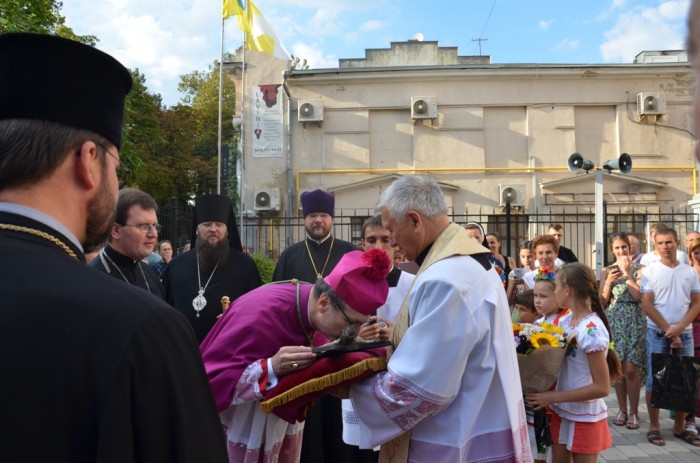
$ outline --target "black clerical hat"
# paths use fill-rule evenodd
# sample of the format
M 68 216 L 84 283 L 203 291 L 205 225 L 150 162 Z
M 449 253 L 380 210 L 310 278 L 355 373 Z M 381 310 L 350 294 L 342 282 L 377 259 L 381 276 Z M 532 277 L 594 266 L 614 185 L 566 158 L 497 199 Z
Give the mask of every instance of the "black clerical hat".
M 71 40 L 48 35 L 23 33 L 0 34 L 0 119 L 17 118 L 48 120 L 96 132 L 120 147 L 121 141 L 125 98 L 132 85 L 132 79 L 128 70 L 111 56 L 90 46 Z
M 334 208 L 335 200 L 334 196 L 330 193 L 321 189 L 316 189 L 316 190 L 304 192 L 301 196 L 303 218 L 312 213 L 318 213 L 320 212 L 329 214 L 332 217 L 334 217 Z
M 220 222 L 226 224 L 228 229 L 228 237 L 231 248 L 242 251 L 242 245 L 235 217 L 230 199 L 226 195 L 206 194 L 200 196 L 195 199 L 195 219 L 194 217 L 191 239 L 191 246 L 195 248 L 197 226 L 204 222 Z

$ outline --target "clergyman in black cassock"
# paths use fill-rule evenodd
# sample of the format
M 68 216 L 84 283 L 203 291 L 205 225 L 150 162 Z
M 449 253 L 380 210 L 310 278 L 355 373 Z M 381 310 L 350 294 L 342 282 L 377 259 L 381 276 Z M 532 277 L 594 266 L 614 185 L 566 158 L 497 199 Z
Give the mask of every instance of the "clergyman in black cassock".
M 122 282 L 142 288 L 165 300 L 165 294 L 163 286 L 155 272 L 142 260 L 150 255 L 157 242 L 159 228 L 157 214 L 158 206 L 156 200 L 150 195 L 136 188 L 124 188 L 119 191 L 115 218 L 106 245 L 88 265 L 113 277 Z
M 70 40 L 39 34 L 0 34 L 0 263 L 0 392 L 0 460 L 12 462 L 107 463 L 151 462 L 168 463 L 226 462 L 227 458 L 222 431 L 197 344 L 188 322 L 165 302 L 144 291 L 122 283 L 85 265 L 83 247 L 103 241 L 113 220 L 118 190 L 117 172 L 125 96 L 133 84 L 128 70 L 108 55 L 92 47 Z
M 216 322 L 223 310 L 221 299 L 226 295 L 230 304 L 245 293 L 262 285 L 262 280 L 253 259 L 247 254 L 243 252 L 239 234 L 229 198 L 221 195 L 202 195 L 195 200 L 195 220 L 193 225 L 191 250 L 173 259 L 166 270 L 164 277 L 166 300 L 186 317 L 194 328 L 197 340 L 200 344 Z M 199 252 L 207 246 L 202 235 L 210 234 L 219 237 L 215 240 L 220 247 L 224 237 L 223 230 L 227 231 L 227 246 L 222 247 L 225 259 L 211 260 L 202 258 Z M 206 304 L 198 312 L 193 305 L 200 292 Z

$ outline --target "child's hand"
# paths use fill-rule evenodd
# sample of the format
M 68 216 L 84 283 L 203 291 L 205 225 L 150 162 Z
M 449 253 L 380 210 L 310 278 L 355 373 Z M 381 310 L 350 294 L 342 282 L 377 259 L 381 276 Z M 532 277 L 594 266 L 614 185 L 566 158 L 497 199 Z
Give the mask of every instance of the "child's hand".
M 528 405 L 532 406 L 535 410 L 539 410 L 544 408 L 548 406 L 554 402 L 554 391 L 548 391 L 546 392 L 538 393 L 534 393 L 528 394 L 525 398 Z

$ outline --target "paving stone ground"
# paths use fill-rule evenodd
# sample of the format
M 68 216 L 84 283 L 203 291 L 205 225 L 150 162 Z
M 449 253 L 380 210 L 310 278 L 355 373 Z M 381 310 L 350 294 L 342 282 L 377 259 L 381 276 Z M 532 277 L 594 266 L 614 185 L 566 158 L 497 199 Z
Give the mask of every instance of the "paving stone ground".
M 646 405 L 644 401 L 644 393 L 642 389 L 640 408 L 640 428 L 636 430 L 630 430 L 623 426 L 616 426 L 611 422 L 617 415 L 619 409 L 614 390 L 612 388 L 606 400 L 609 410 L 609 423 L 613 441 L 613 446 L 600 454 L 598 461 L 604 463 L 630 462 L 641 463 L 700 463 L 700 447 L 694 447 L 673 436 L 673 420 L 670 419 L 668 410 L 661 410 L 661 432 L 666 442 L 665 446 L 661 447 L 648 443 L 646 436 L 649 423 Z M 700 417 L 695 421 L 700 423 Z

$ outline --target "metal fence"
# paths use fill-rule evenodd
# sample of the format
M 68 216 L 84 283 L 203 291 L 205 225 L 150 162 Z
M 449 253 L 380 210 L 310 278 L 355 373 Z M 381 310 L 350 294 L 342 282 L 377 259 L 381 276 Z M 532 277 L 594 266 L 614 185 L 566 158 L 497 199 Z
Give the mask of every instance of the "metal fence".
M 572 249 L 580 261 L 592 267 L 595 265 L 595 213 L 587 209 L 581 210 L 574 207 L 554 207 L 542 211 L 505 213 L 500 209 L 480 209 L 476 211 L 467 210 L 465 214 L 451 214 L 451 219 L 454 223 L 479 222 L 487 232 L 498 232 L 502 241 L 502 253 L 515 258 L 516 262 L 519 244 L 547 231 L 551 223 L 560 223 L 564 231 L 563 245 Z M 698 229 L 698 218 L 690 208 L 651 210 L 622 205 L 611 206 L 604 204 L 604 221 L 603 228 L 605 236 L 618 232 L 632 233 L 640 239 L 640 252 L 647 252 L 651 250 L 648 240 L 648 230 L 650 225 L 661 222 L 674 229 L 681 240 L 689 231 Z M 305 238 L 303 217 L 261 216 L 252 218 L 244 218 L 240 226 L 242 243 L 246 252 L 262 254 L 275 260 L 286 247 Z M 189 243 L 193 217 L 193 207 L 186 202 L 172 199 L 159 202 L 159 221 L 164 227 L 161 238 L 170 240 L 178 251 L 184 244 Z M 374 212 L 370 209 L 355 209 L 352 215 L 335 216 L 333 233 L 337 238 L 349 241 L 359 246 L 361 239 L 362 223 Z M 608 242 L 604 242 L 604 265 L 610 261 Z
M 159 237 L 160 240 L 167 240 L 171 242 L 173 249 L 175 255 L 179 254 L 185 244 L 190 242 L 191 237 L 192 225 L 194 218 L 194 208 L 187 202 L 172 198 L 165 200 L 158 200 L 158 216 L 159 222 L 163 227 Z
M 574 252 L 581 262 L 593 267 L 595 263 L 595 213 L 588 211 L 580 211 L 574 208 L 563 208 L 527 213 L 504 214 L 500 209 L 469 211 L 465 214 L 451 214 L 451 219 L 454 223 L 479 222 L 487 232 L 498 232 L 502 242 L 502 253 L 517 259 L 519 244 L 547 231 L 551 223 L 560 223 L 563 227 L 564 233 L 563 244 Z M 605 206 L 603 230 L 606 237 L 610 234 L 620 232 L 634 234 L 640 240 L 640 252 L 649 252 L 651 248 L 647 238 L 649 226 L 658 221 L 676 230 L 681 241 L 687 232 L 698 228 L 697 218 L 692 210 L 684 209 L 663 211 L 631 210 L 629 206 Z M 288 246 L 305 238 L 303 217 L 260 217 L 244 220 L 241 236 L 248 252 L 259 252 L 274 259 Z M 333 236 L 360 245 L 362 225 L 373 211 L 363 209 L 355 211 L 354 215 L 335 216 Z M 604 242 L 604 263 L 609 262 L 609 245 Z

